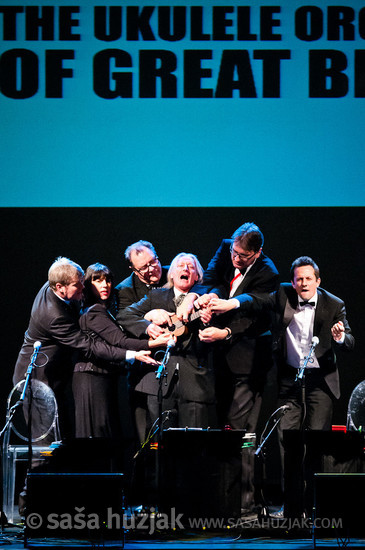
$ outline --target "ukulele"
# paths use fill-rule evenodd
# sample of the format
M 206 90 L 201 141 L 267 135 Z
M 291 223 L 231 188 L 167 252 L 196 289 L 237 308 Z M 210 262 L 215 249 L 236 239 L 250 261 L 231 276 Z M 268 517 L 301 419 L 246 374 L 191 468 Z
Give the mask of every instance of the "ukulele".
M 189 316 L 188 322 L 184 322 L 179 319 L 175 313 L 171 317 L 171 325 L 167 325 L 167 324 L 163 327 L 165 331 L 170 333 L 172 335 L 178 337 L 188 332 L 188 324 L 199 318 L 201 315 L 201 310 L 196 310 L 198 311 L 192 312 Z

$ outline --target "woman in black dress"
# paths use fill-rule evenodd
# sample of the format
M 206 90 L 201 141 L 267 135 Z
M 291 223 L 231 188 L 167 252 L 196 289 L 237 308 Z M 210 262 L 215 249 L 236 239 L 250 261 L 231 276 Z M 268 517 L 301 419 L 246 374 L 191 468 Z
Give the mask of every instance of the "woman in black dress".
M 91 359 L 80 356 L 75 366 L 72 385 L 75 404 L 75 437 L 80 438 L 98 437 L 109 438 L 116 438 L 121 437 L 118 404 L 118 378 L 123 370 L 123 366 L 106 362 L 95 358 Z M 128 338 L 123 330 L 116 321 L 114 316 L 115 308 L 113 290 L 113 277 L 109 268 L 99 263 L 88 266 L 85 276 L 85 308 L 79 322 L 81 329 L 91 335 L 96 334 L 110 344 L 125 349 L 125 360 L 127 364 L 137 360 L 150 365 L 159 365 L 151 356 L 150 348 L 166 345 L 169 334 L 152 341 L 145 339 Z

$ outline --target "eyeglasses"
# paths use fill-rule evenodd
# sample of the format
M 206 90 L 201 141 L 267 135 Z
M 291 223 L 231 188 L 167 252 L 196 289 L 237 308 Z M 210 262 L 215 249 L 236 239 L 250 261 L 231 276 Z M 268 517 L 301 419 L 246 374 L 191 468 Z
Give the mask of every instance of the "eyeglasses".
M 148 272 L 150 268 L 154 268 L 155 267 L 159 264 L 159 260 L 157 256 L 147 264 L 141 268 L 139 269 L 136 268 L 132 265 L 129 267 L 133 270 L 141 274 L 142 275 L 146 274 Z
M 231 254 L 233 258 L 238 257 L 239 259 L 239 260 L 243 261 L 251 259 L 256 253 L 257 252 L 254 252 L 251 254 L 238 253 L 233 247 L 233 246 L 231 243 L 230 250 Z

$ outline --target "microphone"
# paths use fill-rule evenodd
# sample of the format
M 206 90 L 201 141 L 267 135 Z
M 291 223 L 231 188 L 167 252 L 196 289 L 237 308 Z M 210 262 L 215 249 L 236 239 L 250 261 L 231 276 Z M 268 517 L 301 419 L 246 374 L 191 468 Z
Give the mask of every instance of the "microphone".
M 316 336 L 314 336 L 311 341 L 311 345 L 308 356 L 306 357 L 305 358 L 303 365 L 298 371 L 295 381 L 302 379 L 303 379 L 304 374 L 304 370 L 306 369 L 309 362 L 309 361 L 313 362 L 313 359 L 311 359 L 312 354 L 313 355 L 315 348 L 319 343 L 319 338 Z
M 38 353 L 42 345 L 40 341 L 36 341 L 33 346 L 35 354 L 36 353 Z
M 170 351 L 174 346 L 175 348 L 175 340 L 172 338 L 170 338 L 167 343 L 167 346 L 166 350 L 165 354 L 166 353 Z
M 156 379 L 160 379 L 162 374 L 169 359 L 170 354 L 170 350 L 175 346 L 175 340 L 172 338 L 170 338 L 167 343 L 167 347 L 162 361 L 157 371 L 156 372 Z
M 311 347 L 314 349 L 319 343 L 319 338 L 315 336 L 312 339 L 311 343 Z
M 33 352 L 31 355 L 30 363 L 26 372 L 26 377 L 30 375 L 32 371 L 33 367 L 37 367 L 36 362 L 38 354 L 39 351 L 42 345 L 40 341 L 36 341 L 33 345 Z M 26 384 L 24 385 L 27 385 L 27 381 Z

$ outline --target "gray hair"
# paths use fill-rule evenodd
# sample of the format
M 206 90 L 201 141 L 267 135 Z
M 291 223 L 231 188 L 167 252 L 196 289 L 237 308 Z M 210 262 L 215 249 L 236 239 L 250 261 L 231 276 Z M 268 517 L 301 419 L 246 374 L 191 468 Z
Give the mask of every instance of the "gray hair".
M 183 257 L 188 257 L 194 262 L 195 268 L 199 277 L 197 282 L 202 282 L 203 278 L 203 269 L 196 255 L 189 253 L 181 252 L 172 260 L 167 276 L 167 283 L 165 286 L 170 289 L 173 285 L 172 274 L 176 267 L 179 260 Z

